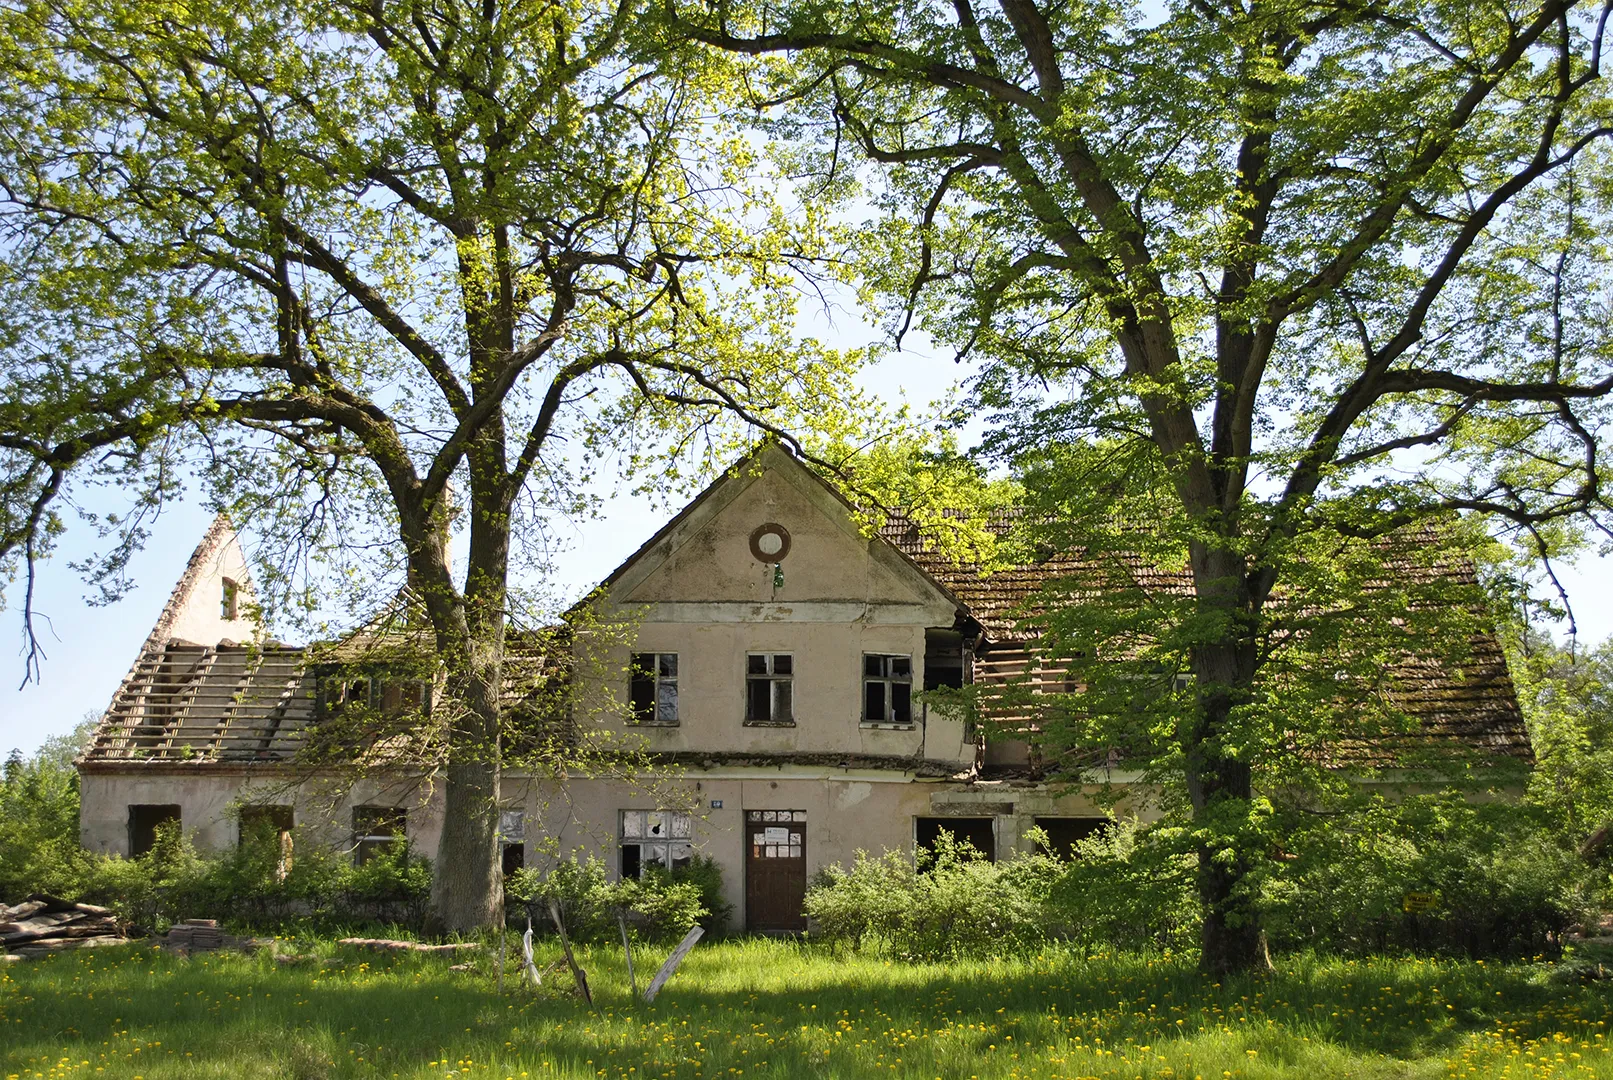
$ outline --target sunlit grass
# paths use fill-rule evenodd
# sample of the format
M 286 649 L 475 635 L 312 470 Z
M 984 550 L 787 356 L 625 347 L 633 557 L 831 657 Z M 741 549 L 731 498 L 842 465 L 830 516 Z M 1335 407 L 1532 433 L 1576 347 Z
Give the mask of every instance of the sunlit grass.
M 774 941 L 736 941 L 698 947 L 653 1007 L 633 1002 L 619 950 L 583 950 L 598 1009 L 553 990 L 537 994 L 510 981 L 500 998 L 485 959 L 476 972 L 451 972 L 446 958 L 375 956 L 321 945 L 299 947 L 316 958 L 297 966 L 277 965 L 270 955 L 205 954 L 186 960 L 144 946 L 95 950 L 0 970 L 0 1075 L 12 1080 L 67 1077 L 232 1078 L 408 1077 L 605 1078 L 831 1077 L 969 1078 L 1200 1077 L 1206 1080 L 1315 1077 L 1476 1078 L 1613 1077 L 1613 986 L 1556 982 L 1544 966 L 1413 960 L 1346 961 L 1300 958 L 1282 961 L 1274 978 L 1215 982 L 1177 959 L 1052 953 L 1021 960 L 914 966 Z M 640 987 L 665 952 L 637 956 Z

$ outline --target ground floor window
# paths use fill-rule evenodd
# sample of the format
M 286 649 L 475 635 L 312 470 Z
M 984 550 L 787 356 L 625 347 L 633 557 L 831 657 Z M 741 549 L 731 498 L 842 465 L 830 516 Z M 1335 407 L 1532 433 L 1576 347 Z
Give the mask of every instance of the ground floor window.
M 128 840 L 130 857 L 138 857 L 154 849 L 159 827 L 170 822 L 178 825 L 181 821 L 181 807 L 176 804 L 130 804 L 128 808 Z
M 995 851 L 994 818 L 949 817 L 919 817 L 915 823 L 915 839 L 917 847 L 934 852 L 941 831 L 946 831 L 959 843 L 967 842 L 990 861 L 995 861 Z
M 379 854 L 386 852 L 406 837 L 407 813 L 403 808 L 375 806 L 358 806 L 353 809 L 354 846 L 354 865 L 362 865 Z
M 499 839 L 501 854 L 501 870 L 506 875 L 511 875 L 524 867 L 524 814 L 519 810 L 502 810 L 500 814 Z
M 1107 830 L 1112 824 L 1111 819 L 1100 817 L 1037 817 L 1034 824 L 1046 833 L 1047 839 L 1046 851 L 1058 858 L 1069 859 L 1076 857 L 1075 846 L 1077 842 Z
M 620 812 L 620 875 L 624 879 L 641 877 L 649 867 L 676 869 L 687 865 L 693 856 L 693 836 L 692 815 L 684 812 L 660 810 L 625 810 Z
M 291 868 L 294 820 L 294 809 L 288 805 L 247 805 L 240 808 L 238 842 L 272 844 L 278 852 L 276 867 L 276 880 L 283 880 Z

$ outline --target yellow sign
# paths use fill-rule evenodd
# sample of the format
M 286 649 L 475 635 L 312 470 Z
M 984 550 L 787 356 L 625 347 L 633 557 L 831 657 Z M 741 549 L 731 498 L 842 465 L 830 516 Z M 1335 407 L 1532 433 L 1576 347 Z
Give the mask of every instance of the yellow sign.
M 1431 892 L 1412 892 L 1403 895 L 1402 908 L 1404 912 L 1413 913 L 1428 911 L 1438 906 L 1438 894 Z

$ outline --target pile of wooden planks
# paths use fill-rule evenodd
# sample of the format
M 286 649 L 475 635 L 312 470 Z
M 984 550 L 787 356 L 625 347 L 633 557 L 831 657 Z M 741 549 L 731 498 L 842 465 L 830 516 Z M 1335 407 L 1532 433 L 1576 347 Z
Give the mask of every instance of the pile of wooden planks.
M 72 902 L 44 894 L 34 894 L 16 906 L 0 905 L 0 944 L 8 954 L 24 957 L 41 956 L 68 949 L 125 943 L 126 939 L 111 911 L 102 907 Z

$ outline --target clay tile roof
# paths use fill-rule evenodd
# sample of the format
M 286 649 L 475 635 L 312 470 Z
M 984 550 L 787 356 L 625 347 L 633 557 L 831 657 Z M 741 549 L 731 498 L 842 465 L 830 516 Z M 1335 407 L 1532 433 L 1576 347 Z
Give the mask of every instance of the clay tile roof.
M 1112 559 L 1098 576 L 1079 553 L 1047 552 L 1033 563 L 985 572 L 979 566 L 954 562 L 940 551 L 920 527 L 901 515 L 892 515 L 879 534 L 949 588 L 986 632 L 975 658 L 975 682 L 1016 687 L 998 707 L 984 706 L 986 720 L 1019 734 L 1032 735 L 1039 722 L 1025 704 L 1026 695 L 1067 693 L 1066 663 L 1036 654 L 1040 592 L 1048 585 L 1067 578 L 1116 581 Z M 1394 668 L 1388 693 L 1394 704 L 1417 721 L 1415 731 L 1379 732 L 1330 745 L 1326 756 L 1332 765 L 1383 767 L 1466 754 L 1481 759 L 1507 758 L 1525 762 L 1533 761 L 1531 743 L 1503 652 L 1492 631 L 1473 636 L 1467 661 L 1458 672 L 1425 657 L 1411 657 Z M 1194 586 L 1189 572 L 1160 570 L 1137 557 L 1124 560 L 1124 584 L 1155 595 L 1192 596 Z M 1397 545 L 1417 545 L 1421 533 L 1386 541 L 1389 572 L 1426 580 L 1445 577 L 1476 586 L 1471 566 L 1438 566 L 1394 555 Z M 1004 536 L 1021 521 L 1017 512 L 995 514 L 988 527 Z

